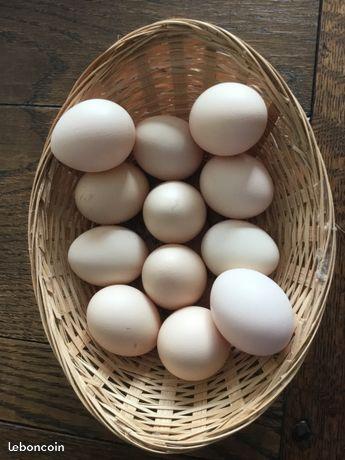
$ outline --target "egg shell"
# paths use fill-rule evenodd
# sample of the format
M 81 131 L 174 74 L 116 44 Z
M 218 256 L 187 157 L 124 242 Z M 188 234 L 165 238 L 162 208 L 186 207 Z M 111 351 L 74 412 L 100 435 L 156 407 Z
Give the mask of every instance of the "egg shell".
M 157 343 L 157 349 L 161 360 L 164 365 L 172 374 L 181 379 L 189 381 L 196 381 L 208 378 L 215 374 L 223 366 L 227 359 L 229 354 L 230 346 L 221 335 L 215 326 L 209 309 L 197 306 L 189 306 L 174 312 L 164 321 L 159 332 Z
M 197 98 L 192 107 L 189 119 L 191 133 L 196 143 L 205 150 L 213 154 L 222 156 L 235 155 L 244 152 L 257 143 L 263 134 L 267 124 L 268 114 L 265 102 L 259 93 L 251 87 L 240 83 L 230 82 L 225 82 L 210 87 Z
M 212 286 L 210 298 L 212 316 L 217 328 L 229 342 L 240 350 L 253 355 L 264 356 L 274 354 L 282 350 L 288 345 L 294 330 L 294 314 L 289 300 L 285 293 L 273 280 L 259 272 L 247 269 L 232 269 L 219 275 Z
M 138 356 L 146 353 L 152 350 L 156 345 L 158 333 L 161 323 L 160 317 L 157 309 L 150 299 L 137 289 L 126 285 L 114 285 L 102 289 L 95 294 L 91 299 L 87 308 L 87 322 L 89 331 L 94 340 L 107 351 L 123 356 Z
M 122 163 L 129 156 L 135 141 L 135 127 L 132 119 L 126 110 L 119 105 L 111 101 L 102 99 L 90 99 L 79 103 L 69 109 L 60 117 L 53 130 L 51 137 L 51 149 L 56 158 L 64 164 L 75 169 L 86 172 L 97 172 L 110 169 Z
M 271 274 L 276 268 L 279 262 L 279 251 L 277 246 L 273 239 L 263 230 L 257 226 L 246 221 L 236 220 L 227 220 L 218 223 L 211 227 L 206 233 L 203 238 L 201 246 L 201 251 L 203 259 L 209 269 L 216 275 L 233 268 L 246 268 L 256 270 L 267 275 Z
M 203 199 L 199 192 L 189 184 L 183 182 L 174 181 L 163 183 L 152 190 L 145 199 L 143 210 L 143 216 L 145 224 L 151 234 L 161 241 L 168 243 L 182 243 L 190 240 L 196 236 L 201 230 L 204 225 L 206 218 L 206 207 Z
M 207 278 L 207 273 L 205 265 L 197 253 L 185 246 L 174 244 L 169 245 L 164 245 L 155 250 L 147 257 L 142 270 L 142 280 L 144 289 L 149 296 L 155 303 L 164 308 L 171 310 L 175 310 L 179 308 L 193 304 L 201 297 L 206 286 Z
M 105 286 L 117 283 L 130 283 L 140 275 L 143 264 L 148 254 L 147 248 L 143 240 L 134 232 L 126 228 L 118 226 L 100 226 L 91 229 L 83 233 L 76 238 L 71 245 L 68 252 L 68 260 L 72 269 L 80 278 L 89 283 L 98 286 Z
M 226 217 L 237 219 L 246 219 L 260 214 L 271 204 L 273 197 L 274 189 L 272 180 L 262 161 L 247 154 L 242 154 L 231 157 L 215 157 L 206 163 L 200 175 L 200 186 L 201 192 L 206 202 L 213 210 Z
M 196 144 L 191 136 L 188 123 L 184 120 L 170 115 L 159 115 L 142 120 L 137 126 L 136 133 L 136 141 L 134 149 L 134 155 L 137 162 L 145 171 L 153 176 L 162 180 L 174 180 L 183 179 L 194 173 L 198 168 L 202 160 L 204 151 Z
M 116 224 L 124 222 L 132 218 L 139 213 L 142 208 L 145 198 L 149 191 L 149 184 L 147 179 L 140 169 L 131 163 L 126 162 L 117 167 L 107 171 L 96 173 L 87 173 L 82 176 L 77 185 L 75 191 L 75 199 L 76 205 L 80 213 L 87 218 L 92 221 L 99 224 Z

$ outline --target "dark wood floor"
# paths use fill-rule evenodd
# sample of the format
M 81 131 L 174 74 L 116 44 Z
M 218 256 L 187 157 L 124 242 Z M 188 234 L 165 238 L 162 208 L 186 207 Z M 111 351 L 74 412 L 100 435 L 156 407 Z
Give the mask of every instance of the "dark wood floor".
M 338 230 L 338 256 L 333 284 L 322 326 L 301 371 L 282 396 L 258 421 L 231 438 L 188 455 L 195 458 L 221 460 L 264 460 L 273 459 L 296 460 L 341 460 L 345 458 L 344 432 L 345 420 L 344 394 L 345 388 L 344 240 L 345 216 L 344 198 L 345 102 L 345 5 L 343 0 L 296 0 L 292 1 L 276 0 L 169 0 L 85 1 L 13 0 L 0 3 L 0 194 L 0 245 L 0 460 L 72 458 L 76 460 L 137 458 L 146 459 L 155 457 L 124 444 L 113 436 L 86 412 L 65 379 L 47 343 L 32 292 L 27 252 L 26 227 L 29 194 L 35 169 L 50 123 L 77 76 L 102 51 L 120 36 L 141 25 L 172 16 L 182 16 L 210 21 L 226 28 L 246 40 L 273 63 L 283 75 L 310 116 L 329 171 L 335 200 Z M 8 452 L 8 442 L 19 443 L 63 443 L 66 454 L 24 454 Z M 170 459 L 182 459 L 188 456 L 176 455 Z

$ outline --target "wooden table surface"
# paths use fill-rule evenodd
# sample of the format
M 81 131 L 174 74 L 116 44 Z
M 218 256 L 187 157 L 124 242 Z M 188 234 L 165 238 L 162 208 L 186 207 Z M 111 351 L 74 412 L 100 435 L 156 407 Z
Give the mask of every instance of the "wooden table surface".
M 147 460 L 154 456 L 122 443 L 88 414 L 72 391 L 50 349 L 43 331 L 32 291 L 27 251 L 26 226 L 29 196 L 34 173 L 49 126 L 75 79 L 90 62 L 119 37 L 139 26 L 172 16 L 188 17 L 209 21 L 225 28 L 246 40 L 271 61 L 282 74 L 311 118 L 328 169 L 334 195 L 338 233 L 338 255 L 333 283 L 323 323 L 301 371 L 281 397 L 265 414 L 249 427 L 224 441 L 189 454 L 169 456 L 173 459 L 193 458 L 221 460 L 309 459 L 314 460 L 343 460 L 345 456 L 345 411 L 344 402 L 345 382 L 344 251 L 345 208 L 344 203 L 345 96 L 345 0 L 230 0 L 169 0 L 85 1 L 13 0 L 1 2 L 0 11 L 1 68 L 0 77 L 0 167 L 1 216 L 0 302 L 0 459 L 65 459 L 86 460 L 95 458 L 110 459 L 133 458 Z M 57 442 L 65 445 L 65 454 L 20 453 L 8 452 L 8 443 L 20 442 L 33 444 Z

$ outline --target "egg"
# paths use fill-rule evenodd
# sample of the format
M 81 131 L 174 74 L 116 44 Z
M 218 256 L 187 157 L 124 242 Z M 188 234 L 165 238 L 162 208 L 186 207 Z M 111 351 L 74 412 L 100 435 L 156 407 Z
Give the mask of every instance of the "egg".
M 161 360 L 163 364 L 172 374 L 181 379 L 189 381 L 196 381 L 208 378 L 215 374 L 223 366 L 227 359 L 229 354 L 230 346 L 217 330 L 214 323 L 209 309 L 197 306 L 189 306 L 174 312 L 164 321 L 158 334 L 157 349 Z
M 191 133 L 196 143 L 206 151 L 216 155 L 235 155 L 244 152 L 257 143 L 263 134 L 267 124 L 268 114 L 265 102 L 259 93 L 252 88 L 241 83 L 225 82 L 210 87 L 197 98 L 192 107 L 189 119 Z
M 115 168 L 107 171 L 96 173 L 87 173 L 82 176 L 77 185 L 75 191 L 75 202 L 80 213 L 93 222 L 100 224 L 117 224 L 128 220 L 135 216 L 142 208 L 146 196 L 149 190 L 149 185 L 147 179 L 140 169 L 131 163 L 126 162 Z
M 192 186 L 183 182 L 172 181 L 163 183 L 152 190 L 148 195 L 144 203 L 143 212 L 143 216 L 145 224 L 151 234 L 161 241 L 168 243 L 182 243 L 190 240 L 196 236 L 201 230 L 204 225 L 206 218 L 206 207 L 203 199 L 198 191 Z
M 115 354 L 129 357 L 142 355 L 150 351 L 156 346 L 157 338 L 161 322 L 159 314 L 157 309 L 150 299 L 137 289 L 133 287 L 125 285 L 112 285 L 104 288 L 97 292 L 91 299 L 87 308 L 87 323 L 90 334 L 97 343 L 106 350 Z
M 142 270 L 142 280 L 143 286 L 147 294 L 155 303 L 164 308 L 171 310 L 175 310 L 179 308 L 193 304 L 201 297 L 206 286 L 207 278 L 206 268 L 198 254 L 189 248 L 181 245 L 172 244 L 170 245 L 164 245 L 158 248 L 147 257 Z
M 243 154 L 232 157 L 215 157 L 206 163 L 201 173 L 200 180 L 200 186 L 201 192 L 206 202 L 213 210 L 226 217 L 237 219 L 246 219 L 257 215 L 263 212 L 272 202 L 274 189 L 272 180 L 262 161 L 247 154 Z
M 83 280 L 91 284 L 98 286 L 104 286 L 117 283 L 130 283 L 140 275 L 143 264 L 147 256 L 148 252 L 147 248 L 144 242 L 135 232 L 120 226 L 99 226 L 91 229 L 83 233 L 74 240 L 69 249 L 68 254 L 68 261 L 75 274 Z
M 126 110 L 119 105 L 111 101 L 102 99 L 89 99 L 75 105 L 63 114 L 54 127 L 51 137 L 51 150 L 58 160 L 69 167 L 86 172 L 97 172 L 110 169 L 122 163 L 129 156 L 135 141 L 135 127 L 132 119 Z
M 212 316 L 217 328 L 230 343 L 241 351 L 254 355 L 263 356 L 274 354 L 282 350 L 288 345 L 294 330 L 294 314 L 289 299 L 281 288 L 271 279 L 265 275 L 253 270 L 240 268 L 226 271 L 219 275 L 212 286 L 210 298 Z
M 246 268 L 256 270 L 267 275 L 271 274 L 276 268 L 279 262 L 279 251 L 277 246 L 273 239 L 263 230 L 257 226 L 246 221 L 236 220 L 227 220 L 218 223 L 210 228 L 203 237 L 201 248 L 202 257 L 210 271 L 216 275 L 233 268 Z
M 203 151 L 193 140 L 190 133 L 188 123 L 182 119 L 168 115 L 159 115 L 142 120 L 137 126 L 136 135 L 136 141 L 134 149 L 134 155 L 137 162 L 145 171 L 153 176 L 162 180 L 174 180 L 183 179 L 189 176 L 195 172 L 201 163 L 203 156 Z

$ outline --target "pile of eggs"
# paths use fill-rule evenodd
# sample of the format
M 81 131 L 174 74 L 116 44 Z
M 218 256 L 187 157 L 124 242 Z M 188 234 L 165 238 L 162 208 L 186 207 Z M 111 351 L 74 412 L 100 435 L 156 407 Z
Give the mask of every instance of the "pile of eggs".
M 128 357 L 142 355 L 156 347 L 161 361 L 170 372 L 181 379 L 192 381 L 208 378 L 221 368 L 229 356 L 231 345 L 246 353 L 263 356 L 277 353 L 288 345 L 294 330 L 294 315 L 288 298 L 281 288 L 268 276 L 276 269 L 279 261 L 279 250 L 272 238 L 261 228 L 245 220 L 261 214 L 271 203 L 274 191 L 271 177 L 261 161 L 245 152 L 257 143 L 266 129 L 268 114 L 264 100 L 256 90 L 240 83 L 228 82 L 210 87 L 197 98 L 190 112 L 189 123 L 175 116 L 161 115 L 144 119 L 136 127 L 128 112 L 116 103 L 101 99 L 92 99 L 81 102 L 64 113 L 55 126 L 51 138 L 51 149 L 56 158 L 67 166 L 84 172 L 75 189 L 75 203 L 81 214 L 98 225 L 78 236 L 69 248 L 68 259 L 71 269 L 80 279 L 102 288 L 92 296 L 87 308 L 87 323 L 90 334 L 99 345 L 109 352 Z M 137 233 L 120 225 L 135 216 L 141 211 L 147 231 L 162 244 L 150 254 L 145 242 Z M 208 229 L 202 238 L 200 255 L 184 244 L 192 240 L 205 228 L 208 207 L 226 219 Z M 206 288 L 208 276 L 207 269 L 216 277 L 210 292 L 209 309 L 197 305 Z M 200 190 L 183 181 L 200 169 Z M 163 182 L 151 190 L 145 173 Z M 129 285 L 141 276 L 143 291 Z M 162 323 L 158 307 L 171 312 Z M 208 161 L 202 165 L 205 152 L 210 153 Z M 125 161 L 132 152 L 135 161 Z

